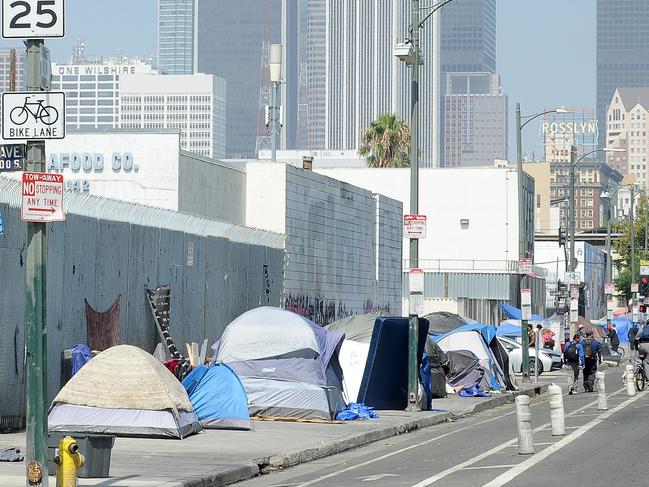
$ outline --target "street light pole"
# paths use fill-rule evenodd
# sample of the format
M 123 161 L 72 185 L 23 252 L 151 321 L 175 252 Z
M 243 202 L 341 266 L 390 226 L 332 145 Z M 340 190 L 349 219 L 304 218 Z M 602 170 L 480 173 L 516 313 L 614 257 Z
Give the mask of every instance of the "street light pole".
M 612 267 L 611 244 L 611 225 L 613 202 L 612 198 L 614 194 L 611 194 L 608 199 L 607 216 L 607 224 L 606 247 L 606 252 L 607 256 L 606 265 L 606 275 L 607 283 L 612 283 Z
M 630 194 L 631 198 L 630 205 L 630 220 L 631 254 L 631 281 L 632 285 L 634 284 L 636 279 L 635 272 L 636 267 L 635 250 L 635 242 L 636 234 L 635 236 L 634 213 L 635 186 L 630 186 Z M 637 297 L 637 293 L 632 292 L 632 305 L 634 306 L 636 302 Z
M 419 29 L 420 22 L 419 11 L 419 0 L 411 0 L 411 29 L 410 38 L 414 55 L 414 59 L 411 66 L 411 133 L 410 156 L 410 214 L 418 215 L 419 162 L 418 158 L 419 116 Z M 406 410 L 412 412 L 421 410 L 418 403 L 418 372 L 417 368 L 418 362 L 417 356 L 419 319 L 416 311 L 411 304 L 409 319 L 409 361 L 408 384 L 408 404 Z M 418 268 L 418 238 L 411 238 L 409 243 L 410 269 Z
M 569 230 L 570 242 L 569 265 L 570 272 L 575 272 L 575 194 L 575 185 L 576 147 L 572 144 L 570 153 L 569 182 L 569 223 L 570 227 Z

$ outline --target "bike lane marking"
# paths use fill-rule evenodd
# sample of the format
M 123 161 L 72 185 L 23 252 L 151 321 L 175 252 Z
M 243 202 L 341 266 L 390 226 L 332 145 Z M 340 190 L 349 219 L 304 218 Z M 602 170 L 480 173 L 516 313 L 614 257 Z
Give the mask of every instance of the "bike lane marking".
M 426 487 L 450 475 L 466 468 L 513 445 L 517 444 L 519 438 L 514 438 L 491 449 L 471 459 L 449 468 L 422 481 L 412 486 L 413 487 Z M 580 407 L 570 413 L 566 414 L 566 416 L 576 416 L 583 410 L 597 404 L 597 399 Z M 534 429 L 533 432 L 539 432 L 551 425 L 552 423 L 548 422 Z M 613 395 L 619 394 L 627 388 L 622 388 L 610 394 Z
M 506 484 L 532 467 L 545 459 L 557 451 L 568 445 L 582 436 L 587 432 L 608 418 L 641 398 L 645 397 L 649 392 L 648 390 L 630 398 L 612 409 L 601 414 L 596 418 L 582 426 L 572 433 L 527 460 L 524 461 L 507 472 L 502 474 L 490 482 L 482 486 L 484 487 L 500 487 Z

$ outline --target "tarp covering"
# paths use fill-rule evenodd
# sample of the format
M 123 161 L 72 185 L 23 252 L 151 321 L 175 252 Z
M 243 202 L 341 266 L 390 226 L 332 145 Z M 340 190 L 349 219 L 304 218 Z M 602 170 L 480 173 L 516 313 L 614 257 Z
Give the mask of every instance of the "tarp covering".
M 516 325 L 506 323 L 496 327 L 496 332 L 497 336 L 514 337 L 521 337 L 521 327 Z
M 78 344 L 73 348 L 72 353 L 72 365 L 71 376 L 74 376 L 92 357 L 90 348 L 84 344 Z
M 382 317 L 377 320 L 374 330 L 357 402 L 361 402 L 376 409 L 404 410 L 408 402 L 408 338 L 409 333 L 408 318 Z M 429 323 L 425 319 L 419 318 L 419 331 L 417 348 L 418 370 L 421 364 Z
M 520 309 L 508 304 L 502 303 L 500 305 L 501 310 L 506 314 L 507 318 L 521 320 L 522 313 Z M 543 321 L 544 319 L 543 317 L 532 313 L 532 321 Z
M 209 367 L 202 365 L 194 369 L 182 382 L 188 394 L 195 412 L 204 428 L 217 429 L 239 429 L 248 430 L 252 429 L 248 408 L 248 400 L 244 388 L 235 372 L 225 364 L 216 363 Z
M 484 390 L 490 389 L 490 383 L 486 376 L 485 370 L 480 365 L 480 361 L 476 355 L 467 350 L 458 350 L 456 351 L 450 351 L 446 352 L 449 360 L 448 365 L 448 373 L 446 377 L 448 384 L 455 390 L 462 389 L 476 385 L 480 387 Z
M 98 312 L 92 308 L 86 299 L 84 298 L 86 315 L 88 344 L 91 350 L 95 350 L 102 351 L 115 346 L 119 343 L 120 304 L 121 300 L 120 294 L 112 305 L 106 312 Z

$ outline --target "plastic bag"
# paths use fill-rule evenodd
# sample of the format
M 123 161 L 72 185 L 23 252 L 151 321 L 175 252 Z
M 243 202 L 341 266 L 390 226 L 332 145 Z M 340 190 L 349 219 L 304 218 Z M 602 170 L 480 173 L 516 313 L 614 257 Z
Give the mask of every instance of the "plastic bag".
M 370 419 L 374 419 L 379 417 L 378 413 L 375 412 L 372 407 L 366 406 L 361 403 L 349 403 L 346 410 L 342 411 L 336 416 L 336 420 L 343 421 L 352 421 L 357 419 L 361 419 L 365 420 Z

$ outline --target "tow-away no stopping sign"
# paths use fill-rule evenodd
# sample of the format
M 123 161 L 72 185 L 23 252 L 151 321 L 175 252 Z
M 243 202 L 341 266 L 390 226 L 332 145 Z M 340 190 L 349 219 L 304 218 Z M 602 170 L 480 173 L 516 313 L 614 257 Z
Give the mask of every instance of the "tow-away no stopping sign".
M 46 173 L 24 172 L 22 178 L 22 195 L 21 220 L 28 222 L 47 222 L 62 221 L 66 219 L 63 210 L 64 178 L 62 174 Z

